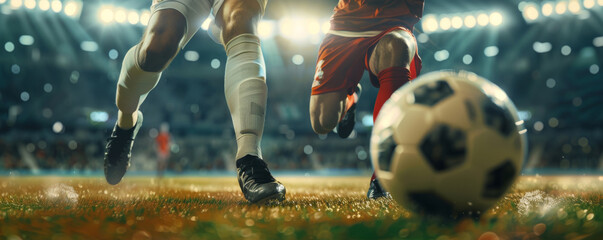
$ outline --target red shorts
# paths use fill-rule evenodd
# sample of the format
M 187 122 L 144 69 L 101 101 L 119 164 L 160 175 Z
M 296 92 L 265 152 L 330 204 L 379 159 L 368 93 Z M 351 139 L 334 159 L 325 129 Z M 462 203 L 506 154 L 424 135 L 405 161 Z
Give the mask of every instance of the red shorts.
M 411 31 L 403 27 L 393 27 L 373 37 L 344 37 L 330 34 L 325 37 L 320 47 L 319 53 L 311 94 L 314 95 L 345 90 L 348 94 L 352 94 L 356 85 L 358 84 L 365 70 L 369 70 L 371 82 L 375 87 L 379 87 L 378 77 L 371 73 L 369 66 L 369 61 L 372 50 L 379 40 L 388 33 L 395 30 L 405 30 L 413 36 Z M 414 79 L 419 74 L 421 67 L 421 60 L 417 51 L 413 59 L 410 64 L 410 71 L 411 79 Z

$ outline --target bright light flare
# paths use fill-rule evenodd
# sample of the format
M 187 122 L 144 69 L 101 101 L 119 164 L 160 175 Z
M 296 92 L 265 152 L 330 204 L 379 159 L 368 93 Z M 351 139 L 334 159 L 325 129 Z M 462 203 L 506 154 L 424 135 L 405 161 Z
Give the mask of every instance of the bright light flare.
M 586 9 L 590 9 L 594 7 L 595 3 L 595 0 L 584 0 L 583 5 Z
M 462 27 L 463 26 L 463 22 L 462 18 L 458 16 L 453 16 L 455 17 L 452 17 L 451 21 L 451 25 L 454 29 L 458 29 Z
M 321 30 L 321 26 L 320 22 L 316 19 L 309 19 L 306 23 L 307 30 L 309 34 L 313 35 L 317 35 L 320 34 Z
M 56 13 L 62 12 L 61 11 L 63 7 L 62 2 L 58 0 L 53 0 L 51 3 L 51 9 Z
M 116 8 L 114 18 L 115 22 L 120 23 L 125 23 L 127 20 L 127 11 L 123 8 Z
M 205 19 L 201 25 L 201 29 L 205 30 L 206 32 L 209 29 L 210 25 L 212 22 L 213 21 L 212 18 L 209 17 Z
M 72 17 L 77 17 L 80 15 L 82 7 L 82 3 L 78 1 L 69 1 L 65 3 L 64 10 L 63 10 L 66 15 Z
M 258 36 L 263 39 L 267 39 L 272 37 L 274 36 L 275 26 L 275 21 L 263 20 L 259 22 L 258 27 Z
M 554 8 L 552 3 L 549 2 L 542 5 L 542 14 L 545 16 L 550 16 L 553 12 Z
M 323 34 L 327 34 L 330 29 L 331 25 L 330 26 L 330 21 L 325 21 L 324 23 L 323 21 L 322 28 L 321 26 Z
M 567 5 L 566 2 L 562 1 L 561 1 L 557 3 L 555 7 L 555 12 L 560 15 L 565 13 L 567 9 Z
M 538 9 L 535 4 L 529 4 L 525 6 L 522 12 L 524 19 L 528 21 L 532 21 L 536 20 L 539 16 L 539 12 Z
M 578 0 L 571 0 L 568 5 L 568 10 L 571 12 L 575 14 L 580 12 L 581 8 L 580 3 L 579 4 Z
M 46 11 L 50 9 L 50 2 L 47 0 L 40 0 L 38 3 L 38 8 L 43 11 Z
M 130 11 L 128 14 L 128 22 L 133 25 L 134 25 L 139 23 L 140 19 L 138 12 L 134 11 Z
M 501 13 L 499 12 L 494 12 L 489 15 L 490 24 L 493 26 L 498 26 L 502 24 L 503 22 L 503 17 Z
M 438 22 L 434 15 L 426 15 L 422 20 L 422 27 L 424 32 L 433 32 L 438 30 Z
M 288 39 L 295 41 L 301 41 L 306 40 L 309 36 L 309 30 L 307 26 L 308 19 L 296 18 L 290 18 L 286 17 L 281 19 L 279 23 L 279 30 L 282 36 Z
M 99 9 L 98 13 L 98 17 L 101 22 L 101 23 L 108 24 L 114 21 L 114 11 L 113 7 L 109 6 L 101 6 Z
M 439 23 L 442 30 L 446 30 L 450 29 L 451 25 L 451 23 L 450 18 L 446 17 L 442 17 L 444 18 L 441 18 Z
M 477 16 L 477 21 L 478 25 L 483 26 L 484 26 L 488 25 L 489 21 L 489 16 L 486 14 L 482 13 Z
M 145 26 L 147 26 L 151 16 L 151 14 L 149 10 L 144 10 L 140 15 L 140 23 Z
M 465 17 L 464 22 L 464 23 L 467 28 L 471 28 L 475 27 L 476 23 L 476 19 L 473 15 L 469 15 Z
M 34 0 L 25 0 L 24 4 L 26 8 L 31 9 L 35 8 L 36 4 L 36 1 Z
M 21 0 L 10 0 L 10 6 L 12 9 L 16 9 L 20 8 L 23 4 L 23 1 Z

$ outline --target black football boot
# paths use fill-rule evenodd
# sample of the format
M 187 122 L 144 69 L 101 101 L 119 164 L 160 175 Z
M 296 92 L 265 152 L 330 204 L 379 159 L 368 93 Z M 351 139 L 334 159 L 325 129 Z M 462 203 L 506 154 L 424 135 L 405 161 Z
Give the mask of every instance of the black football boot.
M 357 101 L 356 100 L 348 109 L 347 108 L 343 118 L 341 119 L 336 128 L 335 131 L 341 138 L 347 138 L 351 133 L 354 129 L 355 124 L 356 120 L 355 117 L 357 105 Z M 362 87 L 359 83 L 356 88 L 354 93 L 358 96 L 356 98 L 357 100 L 360 96 L 362 91 Z
M 268 169 L 267 165 L 263 160 L 256 156 L 251 155 L 247 155 L 242 158 L 237 160 L 236 162 L 238 181 L 245 198 L 252 203 L 258 203 L 260 204 L 270 200 L 284 201 L 286 190 L 284 186 L 273 177 Z
M 107 140 L 106 150 L 104 156 L 104 171 L 107 182 L 112 185 L 118 184 L 125 174 L 127 169 L 130 165 L 131 155 L 131 150 L 136 136 L 142 124 L 143 118 L 142 112 L 138 111 L 138 117 L 134 127 L 130 129 L 126 130 L 119 128 L 116 123 L 110 137 Z

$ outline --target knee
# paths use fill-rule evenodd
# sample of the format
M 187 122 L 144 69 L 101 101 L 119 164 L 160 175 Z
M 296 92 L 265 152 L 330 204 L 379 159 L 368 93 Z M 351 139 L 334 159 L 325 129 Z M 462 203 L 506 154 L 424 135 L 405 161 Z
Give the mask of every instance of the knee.
M 325 114 L 313 113 L 311 113 L 311 124 L 313 129 L 315 133 L 320 134 L 326 134 L 330 132 L 337 126 L 339 118 L 333 114 L 332 115 L 334 116 L 329 116 Z
M 415 44 L 411 35 L 404 31 L 397 31 L 395 32 L 391 32 L 382 37 L 377 44 L 373 53 L 373 61 L 371 61 L 371 67 L 375 73 L 379 73 L 382 70 L 391 67 L 408 67 L 415 53 Z
M 255 33 L 256 25 L 260 18 L 260 12 L 252 9 L 247 9 L 241 6 L 233 9 L 227 15 L 223 17 L 223 23 L 222 34 L 224 41 L 224 43 L 228 43 L 229 40 L 241 34 L 250 33 Z
M 160 40 L 151 40 L 150 44 L 142 44 L 138 54 L 139 58 L 139 62 L 140 68 L 145 71 L 152 72 L 158 72 L 164 70 L 168 65 L 172 58 L 177 54 L 178 50 L 178 46 L 179 40 L 175 42 L 164 41 Z
M 140 44 L 140 48 L 138 54 L 138 62 L 141 69 L 151 72 L 159 72 L 166 68 L 178 52 L 181 39 L 184 35 L 184 26 L 180 29 L 167 29 L 159 27 L 160 28 L 154 28 L 149 31 L 147 35 Z

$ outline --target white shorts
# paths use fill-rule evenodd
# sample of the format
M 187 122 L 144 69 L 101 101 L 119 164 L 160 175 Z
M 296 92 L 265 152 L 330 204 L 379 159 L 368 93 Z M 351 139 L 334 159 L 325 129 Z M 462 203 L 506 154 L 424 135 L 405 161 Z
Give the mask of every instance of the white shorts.
M 153 0 L 153 3 L 151 7 L 151 15 L 160 10 L 167 9 L 174 9 L 183 14 L 187 22 L 186 32 L 179 45 L 181 49 L 186 45 L 202 25 L 203 21 L 209 17 L 214 18 L 216 14 L 220 9 L 225 0 Z M 213 40 L 223 44 L 221 41 L 221 29 L 217 27 L 213 20 L 209 29 L 213 29 L 213 31 L 208 31 L 208 33 Z M 257 0 L 260 5 L 263 17 L 266 4 L 268 0 Z

